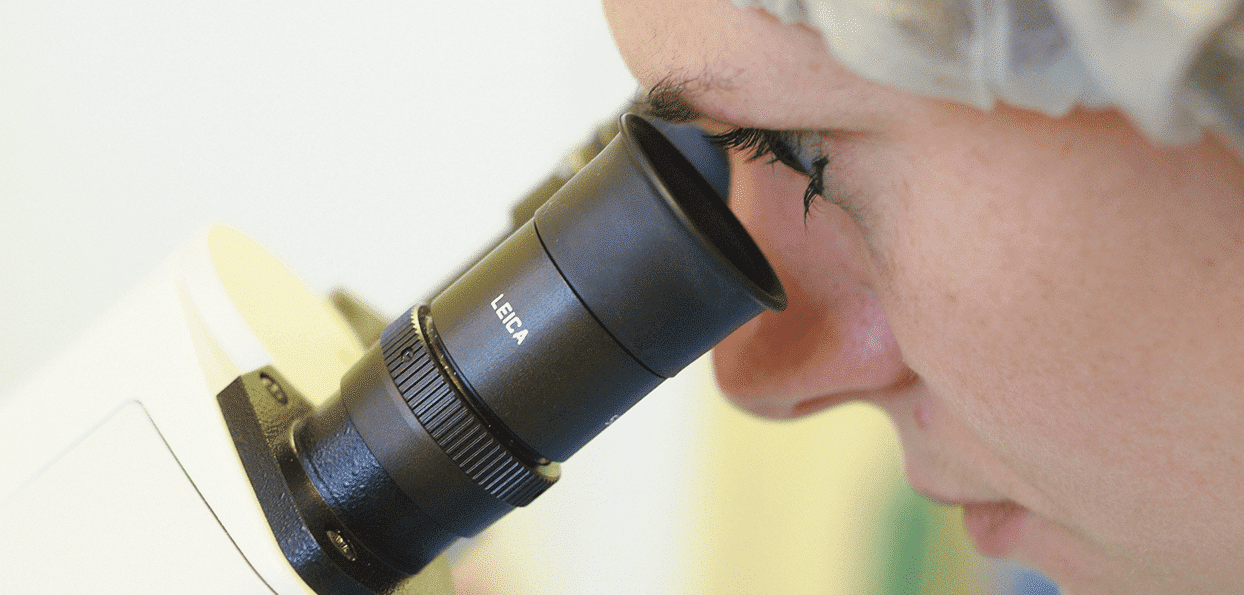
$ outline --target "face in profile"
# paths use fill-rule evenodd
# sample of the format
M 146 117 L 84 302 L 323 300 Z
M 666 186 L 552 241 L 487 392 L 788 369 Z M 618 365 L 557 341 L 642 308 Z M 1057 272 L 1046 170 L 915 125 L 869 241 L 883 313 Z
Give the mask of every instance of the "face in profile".
M 1044 571 L 1071 593 L 1235 592 L 1244 582 L 1237 554 L 1244 549 L 1244 254 L 1244 183 L 1238 158 L 1210 134 L 1187 146 L 1154 147 L 1117 112 L 1078 110 L 1058 119 L 1002 105 L 989 111 L 923 98 L 858 77 L 835 61 L 815 30 L 719 0 L 606 0 L 606 11 L 623 57 L 643 85 L 659 90 L 658 112 L 691 118 L 715 134 L 738 134 L 738 129 L 789 131 L 823 158 L 815 173 L 754 156 L 755 145 L 734 151 L 731 206 L 772 261 L 789 294 L 788 310 L 761 314 L 721 344 L 713 355 L 719 382 L 736 404 L 759 415 L 783 418 L 806 415 L 849 400 L 867 400 L 888 412 L 900 433 L 909 483 L 931 499 L 964 506 L 968 531 L 983 554 L 1007 557 Z M 820 175 L 821 191 L 805 211 L 808 174 Z

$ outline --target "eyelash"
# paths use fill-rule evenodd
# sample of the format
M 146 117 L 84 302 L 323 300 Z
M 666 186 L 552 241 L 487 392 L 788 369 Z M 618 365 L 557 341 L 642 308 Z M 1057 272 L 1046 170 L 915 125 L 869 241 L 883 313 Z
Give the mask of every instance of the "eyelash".
M 754 128 L 736 128 L 720 134 L 708 135 L 709 141 L 724 150 L 734 149 L 749 153 L 748 162 L 769 156 L 769 163 L 779 162 L 793 170 L 809 177 L 809 183 L 804 193 L 803 200 L 805 215 L 809 212 L 813 201 L 818 197 L 824 197 L 824 170 L 829 160 L 821 154 L 810 162 L 811 171 L 801 162 L 792 146 L 799 144 L 797 133 Z

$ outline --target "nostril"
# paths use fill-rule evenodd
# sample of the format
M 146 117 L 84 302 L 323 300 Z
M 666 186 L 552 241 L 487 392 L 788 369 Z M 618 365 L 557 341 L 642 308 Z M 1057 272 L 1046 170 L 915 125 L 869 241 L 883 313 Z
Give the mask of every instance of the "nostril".
M 913 415 L 916 427 L 922 431 L 927 430 L 930 424 L 930 415 L 927 409 L 922 402 L 917 402 L 913 409 Z
M 864 393 L 819 397 L 805 400 L 795 404 L 791 409 L 788 417 L 794 418 L 814 414 L 839 404 L 861 399 L 867 398 L 868 395 Z

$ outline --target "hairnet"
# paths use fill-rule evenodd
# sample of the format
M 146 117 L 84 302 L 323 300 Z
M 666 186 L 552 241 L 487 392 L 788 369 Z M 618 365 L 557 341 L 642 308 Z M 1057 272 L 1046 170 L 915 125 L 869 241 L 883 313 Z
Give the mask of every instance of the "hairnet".
M 998 100 L 1058 117 L 1076 105 L 1117 107 L 1129 115 L 1138 127 L 1158 142 L 1189 141 L 1204 123 L 1180 96 L 1184 79 L 1197 54 L 1237 4 L 1236 0 L 733 0 L 740 7 L 760 7 L 787 22 L 803 22 L 819 29 L 836 58 L 866 77 L 924 95 L 990 108 Z

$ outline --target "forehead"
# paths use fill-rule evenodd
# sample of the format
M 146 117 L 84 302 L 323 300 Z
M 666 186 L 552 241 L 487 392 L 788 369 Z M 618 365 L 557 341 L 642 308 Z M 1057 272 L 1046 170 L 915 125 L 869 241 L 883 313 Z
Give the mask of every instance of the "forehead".
M 805 25 L 784 23 L 763 10 L 740 10 L 727 0 L 605 0 L 605 9 L 624 61 L 647 90 L 662 82 L 678 82 L 685 90 L 685 96 L 708 118 L 736 125 L 783 129 L 866 129 L 895 114 L 905 99 L 902 93 L 860 77 L 833 58 L 818 31 Z

